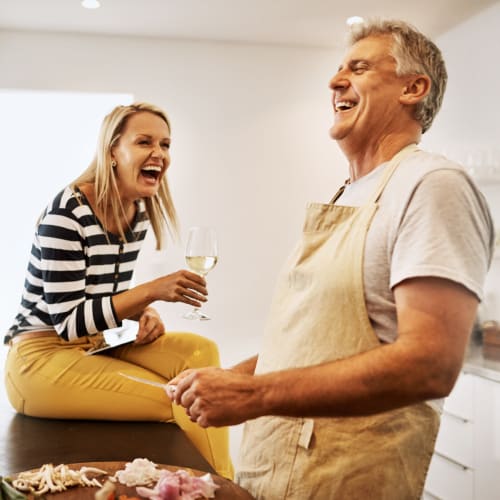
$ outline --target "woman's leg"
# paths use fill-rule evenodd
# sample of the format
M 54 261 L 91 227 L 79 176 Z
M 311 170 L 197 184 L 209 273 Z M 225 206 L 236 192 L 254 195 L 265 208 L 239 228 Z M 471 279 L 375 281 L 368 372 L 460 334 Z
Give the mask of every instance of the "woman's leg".
M 127 370 L 127 373 L 141 376 L 135 367 L 148 370 L 160 376 L 166 382 L 185 369 L 209 366 L 220 366 L 219 354 L 217 346 L 214 342 L 204 337 L 190 333 L 167 333 L 150 344 L 135 346 L 127 345 L 115 350 L 113 356 L 131 363 L 131 368 Z M 184 409 L 176 405 L 171 405 L 175 421 L 192 441 L 203 456 L 214 468 L 220 475 L 233 479 L 233 468 L 229 453 L 229 433 L 227 428 L 202 428 L 198 424 L 191 422 Z
M 12 346 L 7 356 L 5 377 L 8 397 L 15 409 L 20 413 L 32 416 L 67 419 L 137 420 L 152 421 L 172 421 L 173 417 L 170 400 L 162 390 L 153 387 L 140 385 L 119 375 L 119 371 L 130 371 L 130 366 L 144 377 L 151 377 L 151 372 L 131 365 L 127 362 L 107 356 L 98 355 L 86 356 L 85 351 L 87 344 L 69 344 L 61 340 L 52 338 L 43 338 L 23 341 Z
M 56 338 L 45 338 L 26 340 L 11 347 L 6 362 L 6 385 L 9 398 L 16 411 L 27 415 L 51 418 L 160 421 L 172 421 L 174 417 L 171 403 L 164 390 L 134 382 L 118 374 L 123 372 L 166 383 L 184 368 L 219 365 L 218 349 L 213 342 L 193 334 L 166 334 L 153 343 L 142 346 L 131 345 L 116 349 L 113 356 L 103 355 L 85 356 L 85 350 L 92 345 L 84 343 L 70 344 Z M 227 477 L 232 477 L 232 465 L 229 457 L 227 429 L 203 429 L 189 420 L 181 408 L 176 408 L 177 423 L 218 473 Z

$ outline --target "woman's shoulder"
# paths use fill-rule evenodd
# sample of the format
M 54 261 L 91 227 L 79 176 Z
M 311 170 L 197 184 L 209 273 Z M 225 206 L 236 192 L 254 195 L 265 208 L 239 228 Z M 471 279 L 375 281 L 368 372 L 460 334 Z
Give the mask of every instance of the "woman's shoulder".
M 53 197 L 47 207 L 47 212 L 56 212 L 65 211 L 72 212 L 78 209 L 78 208 L 88 206 L 88 204 L 83 193 L 79 189 L 72 186 L 66 186 Z
M 77 189 L 71 186 L 66 186 L 53 197 L 44 210 L 40 218 L 39 223 L 45 221 L 48 219 L 61 218 L 61 217 L 74 220 L 79 221 L 84 217 L 90 215 L 89 207 L 84 195 Z

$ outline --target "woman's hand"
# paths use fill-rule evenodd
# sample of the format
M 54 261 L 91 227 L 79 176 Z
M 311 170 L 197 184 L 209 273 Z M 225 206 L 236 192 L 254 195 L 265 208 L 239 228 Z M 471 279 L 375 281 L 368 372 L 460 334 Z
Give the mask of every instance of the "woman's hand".
M 207 291 L 205 278 L 187 270 L 179 270 L 177 272 L 158 278 L 153 282 L 155 289 L 155 295 L 158 300 L 162 300 L 170 302 L 182 302 L 195 307 L 200 307 L 202 302 L 206 302 Z
M 147 344 L 155 340 L 165 332 L 165 327 L 157 311 L 151 307 L 147 307 L 140 316 L 139 321 L 139 328 L 135 344 Z
M 205 278 L 187 270 L 180 270 L 178 271 L 141 284 L 133 288 L 117 294 L 112 297 L 112 301 L 115 312 L 118 318 L 130 318 L 139 319 L 148 311 L 153 310 L 148 306 L 156 301 L 181 302 L 195 307 L 199 307 L 206 301 L 207 291 Z M 161 322 L 155 310 L 154 314 L 157 321 Z M 148 329 L 153 329 L 148 320 Z M 150 316 L 146 315 L 144 322 Z M 145 332 L 141 337 L 146 337 Z M 140 326 L 141 332 L 144 327 Z

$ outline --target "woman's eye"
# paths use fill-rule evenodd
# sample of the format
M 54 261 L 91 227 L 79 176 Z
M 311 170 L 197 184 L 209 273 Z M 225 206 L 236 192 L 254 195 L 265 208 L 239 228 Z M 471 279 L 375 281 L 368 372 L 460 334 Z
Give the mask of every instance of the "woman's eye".
M 162 143 L 162 148 L 167 149 L 171 148 L 170 147 L 170 143 L 164 143 L 163 145 Z

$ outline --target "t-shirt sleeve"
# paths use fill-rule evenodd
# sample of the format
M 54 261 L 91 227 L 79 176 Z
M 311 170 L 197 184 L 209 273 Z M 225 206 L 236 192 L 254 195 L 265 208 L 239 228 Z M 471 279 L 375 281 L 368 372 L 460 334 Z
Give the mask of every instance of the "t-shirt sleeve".
M 429 276 L 449 279 L 462 285 L 472 292 L 481 300 L 483 295 L 483 285 L 492 258 L 494 241 L 493 222 L 485 199 L 466 174 L 456 169 L 443 169 L 427 173 L 416 186 L 411 195 L 401 219 L 392 255 L 390 284 L 392 288 L 406 279 Z
M 32 276 L 39 274 L 40 283 L 43 288 L 43 293 L 47 310 L 41 312 L 49 316 L 50 320 L 59 335 L 66 340 L 71 340 L 114 327 L 118 324 L 110 296 L 87 298 L 85 291 L 86 261 L 83 241 L 79 230 L 80 226 L 70 212 L 63 210 L 56 210 L 45 215 L 39 224 L 37 234 L 38 252 L 32 254 Z

